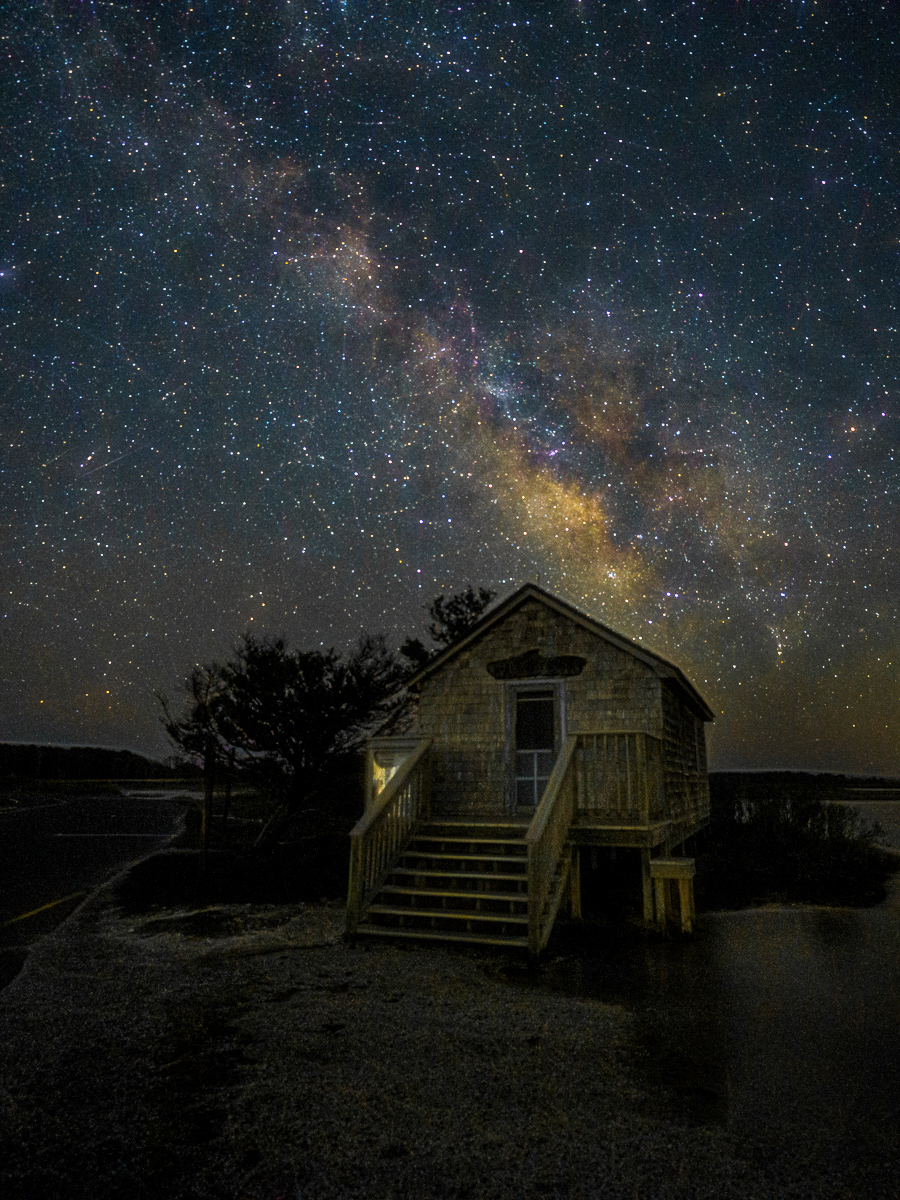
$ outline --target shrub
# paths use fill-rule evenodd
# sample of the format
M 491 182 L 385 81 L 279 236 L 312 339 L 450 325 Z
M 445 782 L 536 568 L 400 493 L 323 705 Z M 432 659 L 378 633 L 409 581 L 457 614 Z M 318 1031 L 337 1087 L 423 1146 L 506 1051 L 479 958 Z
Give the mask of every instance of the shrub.
M 881 829 L 864 822 L 856 808 L 829 803 L 837 796 L 834 786 L 813 776 L 791 776 L 786 773 L 777 777 L 738 777 L 711 787 L 711 822 L 699 857 L 698 888 L 704 907 L 739 907 L 756 902 L 776 900 L 828 904 L 873 904 L 882 901 L 891 865 L 875 846 Z

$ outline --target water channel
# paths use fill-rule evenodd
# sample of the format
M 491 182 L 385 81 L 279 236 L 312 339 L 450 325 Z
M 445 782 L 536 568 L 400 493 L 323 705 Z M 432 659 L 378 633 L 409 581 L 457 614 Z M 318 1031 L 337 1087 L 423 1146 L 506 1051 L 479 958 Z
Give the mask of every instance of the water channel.
M 890 881 L 887 901 L 870 909 L 769 907 L 705 914 L 693 939 L 643 940 L 621 934 L 589 953 L 564 954 L 545 968 L 545 983 L 554 989 L 623 1005 L 635 1016 L 630 1062 L 648 1089 L 656 1114 L 682 1124 L 724 1126 L 749 1162 L 772 1180 L 771 1197 L 900 1197 L 900 873 Z M 887 842 L 900 847 L 900 804 L 893 801 L 855 806 L 884 825 Z

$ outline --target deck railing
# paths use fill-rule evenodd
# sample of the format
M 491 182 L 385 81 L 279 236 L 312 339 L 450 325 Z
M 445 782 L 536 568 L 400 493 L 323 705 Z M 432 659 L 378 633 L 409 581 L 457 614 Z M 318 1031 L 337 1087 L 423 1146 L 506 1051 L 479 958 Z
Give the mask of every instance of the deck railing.
M 566 884 L 570 865 L 569 831 L 576 812 L 578 793 L 578 782 L 575 768 L 578 737 L 571 736 L 566 738 L 526 836 L 528 855 L 528 950 L 532 957 L 537 956 L 547 944 Z
M 396 861 L 417 820 L 427 813 L 429 798 L 428 753 L 431 740 L 425 739 L 417 743 L 384 787 L 370 802 L 363 816 L 349 835 L 351 845 L 346 928 L 347 935 L 354 934 L 367 905 Z
M 643 731 L 604 732 L 579 734 L 577 757 L 578 791 L 577 816 L 584 822 L 613 820 L 623 824 L 647 824 L 665 819 L 661 739 Z

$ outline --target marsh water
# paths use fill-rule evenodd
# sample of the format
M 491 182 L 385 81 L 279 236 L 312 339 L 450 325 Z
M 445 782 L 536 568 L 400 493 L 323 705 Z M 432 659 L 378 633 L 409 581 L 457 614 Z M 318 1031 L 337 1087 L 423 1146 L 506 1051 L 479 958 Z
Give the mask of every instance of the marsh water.
M 677 1124 L 724 1126 L 748 1161 L 770 1173 L 773 1196 L 900 1196 L 900 873 L 889 882 L 887 901 L 870 909 L 770 907 L 705 914 L 693 939 L 643 940 L 613 934 L 597 952 L 562 954 L 546 967 L 545 980 L 552 988 L 625 1006 L 634 1016 L 628 1063 L 644 1085 L 650 1107 Z M 886 843 L 900 847 L 900 803 L 883 801 L 856 805 L 866 818 L 882 823 Z

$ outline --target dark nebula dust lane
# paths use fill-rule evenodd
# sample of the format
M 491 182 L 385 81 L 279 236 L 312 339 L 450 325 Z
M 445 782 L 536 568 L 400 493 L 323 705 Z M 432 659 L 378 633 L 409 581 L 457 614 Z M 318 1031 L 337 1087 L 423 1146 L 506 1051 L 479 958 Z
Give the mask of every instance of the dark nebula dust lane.
M 505 592 L 538 575 L 545 586 L 679 663 L 720 714 L 711 737 L 713 766 L 897 771 L 897 283 L 900 242 L 896 13 L 887 5 L 578 2 L 464 5 L 317 3 L 45 3 L 0 16 L 3 189 L 0 207 L 0 312 L 3 626 L 0 701 L 3 739 L 102 743 L 164 753 L 153 692 L 174 693 L 192 663 L 225 656 L 243 630 L 285 634 L 293 644 L 345 646 L 364 628 L 398 641 L 422 631 L 426 601 L 472 582 Z

